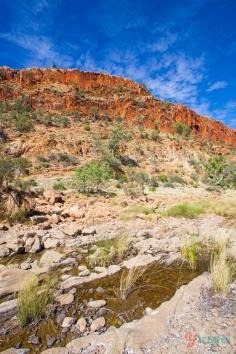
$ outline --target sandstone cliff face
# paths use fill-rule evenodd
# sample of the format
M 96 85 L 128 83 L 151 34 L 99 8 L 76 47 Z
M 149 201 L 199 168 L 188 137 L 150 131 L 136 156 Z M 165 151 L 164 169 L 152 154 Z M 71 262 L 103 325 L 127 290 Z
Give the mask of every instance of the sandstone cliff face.
M 106 74 L 83 72 L 76 70 L 42 69 L 34 69 L 14 70 L 3 66 L 0 70 L 0 101 L 5 102 L 10 106 L 12 102 L 23 95 L 27 97 L 33 110 L 56 113 L 71 112 L 77 112 L 89 118 L 93 109 L 96 108 L 98 118 L 102 115 L 108 116 L 111 121 L 118 116 L 122 116 L 128 124 L 138 124 L 141 120 L 146 127 L 153 128 L 158 127 L 161 131 L 173 133 L 175 131 L 176 123 L 182 123 L 190 127 L 193 134 L 212 142 L 220 142 L 224 144 L 230 144 L 236 147 L 236 131 L 227 127 L 222 123 L 199 115 L 190 109 L 180 104 L 171 104 L 155 98 L 140 85 L 130 80 Z

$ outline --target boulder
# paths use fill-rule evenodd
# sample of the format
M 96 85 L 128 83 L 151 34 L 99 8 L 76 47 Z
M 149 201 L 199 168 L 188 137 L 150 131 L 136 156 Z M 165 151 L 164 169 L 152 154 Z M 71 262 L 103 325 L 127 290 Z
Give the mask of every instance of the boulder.
M 34 242 L 29 252 L 31 253 L 35 253 L 39 252 L 43 249 L 43 245 L 41 241 L 38 237 L 36 237 Z
M 64 328 L 68 328 L 72 326 L 75 321 L 73 317 L 65 317 L 63 321 L 61 326 Z
M 48 221 L 48 217 L 44 215 L 35 215 L 31 217 L 30 216 L 30 220 L 31 220 L 33 224 L 38 224 L 43 223 L 47 221 Z
M 49 190 L 46 190 L 43 194 L 44 199 L 50 204 L 52 205 L 56 203 L 63 203 L 63 198 L 62 193 Z
M 81 230 L 81 225 L 74 223 L 70 223 L 65 226 L 63 230 L 64 234 L 68 235 L 69 236 L 75 236 L 80 235 L 82 231 Z

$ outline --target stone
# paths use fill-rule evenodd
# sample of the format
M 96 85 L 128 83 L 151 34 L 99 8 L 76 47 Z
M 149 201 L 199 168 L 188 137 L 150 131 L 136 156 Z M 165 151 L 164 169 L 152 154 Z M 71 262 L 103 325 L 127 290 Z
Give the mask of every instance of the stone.
M 10 255 L 10 251 L 8 247 L 4 244 L 0 246 L 0 258 L 9 256 Z
M 104 267 L 96 266 L 94 269 L 95 272 L 97 273 L 101 273 L 106 272 L 106 268 Z
M 87 266 L 83 265 L 79 265 L 81 266 L 78 266 L 78 270 L 80 271 L 84 271 L 88 269 Z
M 101 287 L 97 287 L 96 290 L 97 293 L 103 293 L 106 291 Z
M 51 347 L 56 341 L 56 337 L 48 335 L 46 335 L 46 337 L 47 347 Z
M 85 228 L 82 230 L 82 234 L 85 235 L 92 235 L 96 234 L 96 228 L 91 226 L 92 227 Z
M 87 269 L 83 270 L 83 271 L 79 273 L 79 276 L 83 277 L 88 276 L 90 275 L 90 271 Z
M 49 218 L 49 223 L 52 224 L 58 224 L 60 220 L 58 215 L 56 214 L 52 214 Z
M 98 331 L 99 330 L 103 327 L 105 326 L 106 322 L 104 317 L 100 317 L 96 319 L 97 320 L 92 321 L 90 328 L 92 332 Z
M 2 303 L 0 305 L 0 318 L 1 320 L 6 319 L 8 319 L 13 316 L 17 313 L 17 301 L 15 298 L 14 300 L 10 300 Z
M 86 319 L 82 317 L 83 318 L 81 318 L 76 322 L 76 326 L 80 332 L 84 332 L 86 329 L 87 324 Z
M 41 241 L 37 236 L 29 252 L 31 253 L 35 253 L 39 252 L 43 249 L 43 245 Z
M 93 308 L 98 308 L 102 307 L 106 305 L 106 301 L 104 300 L 97 300 L 93 301 L 89 301 L 87 305 L 88 307 Z
M 68 328 L 72 326 L 75 321 L 73 317 L 65 317 L 63 321 L 61 326 L 64 328 Z
M 50 237 L 45 240 L 47 241 L 44 241 L 44 247 L 45 249 L 56 248 L 60 246 L 60 241 L 56 239 L 50 238 Z
M 49 204 L 54 205 L 56 203 L 63 203 L 63 198 L 62 193 L 49 190 L 45 190 L 47 191 L 44 191 L 43 196 L 44 198 Z
M 71 257 L 69 257 L 65 259 L 60 262 L 61 265 L 74 265 L 76 262 L 75 258 Z
M 69 354 L 69 350 L 67 348 L 59 347 L 53 347 L 55 348 L 47 349 L 44 351 L 40 353 L 42 354 Z
M 46 216 L 42 215 L 35 215 L 31 217 L 30 216 L 30 220 L 31 220 L 33 224 L 38 224 L 46 222 L 48 219 Z
M 38 336 L 34 335 L 31 335 L 28 340 L 28 343 L 36 345 L 39 345 L 40 344 L 40 340 Z
M 116 273 L 120 271 L 121 269 L 122 268 L 118 265 L 110 265 L 108 268 L 108 274 L 111 275 Z
M 52 250 L 46 250 L 40 259 L 40 263 L 43 264 L 45 264 L 50 265 L 54 263 L 59 263 L 62 258 L 63 258 L 63 254 L 60 253 L 56 251 Z
M 9 229 L 9 227 L 5 224 L 0 224 L 0 231 L 8 231 Z
M 0 273 L 0 297 L 18 292 L 22 287 L 23 284 L 32 277 L 32 273 L 29 271 L 16 268 L 9 268 L 2 270 Z
M 61 306 L 71 304 L 74 300 L 74 295 L 70 293 L 66 293 L 68 294 L 63 294 L 56 297 L 56 301 L 60 303 Z
M 29 262 L 25 261 L 26 262 L 21 263 L 20 268 L 23 270 L 27 270 L 31 269 L 31 264 Z
M 65 226 L 63 230 L 63 232 L 67 235 L 72 237 L 73 236 L 81 235 L 81 226 L 75 223 L 70 223 L 70 224 Z

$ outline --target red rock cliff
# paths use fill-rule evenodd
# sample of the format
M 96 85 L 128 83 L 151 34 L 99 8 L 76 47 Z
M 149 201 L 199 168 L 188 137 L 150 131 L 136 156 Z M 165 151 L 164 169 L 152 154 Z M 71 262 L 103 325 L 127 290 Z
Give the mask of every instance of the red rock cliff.
M 79 112 L 84 115 L 91 115 L 91 111 L 95 107 L 98 112 L 98 116 L 106 114 L 112 119 L 117 116 L 122 116 L 129 123 L 137 123 L 142 120 L 147 127 L 153 128 L 158 126 L 161 131 L 173 133 L 175 131 L 176 123 L 182 123 L 190 127 L 193 134 L 213 142 L 221 142 L 225 144 L 230 144 L 236 147 L 236 130 L 230 129 L 220 122 L 200 115 L 185 106 L 178 104 L 171 104 L 155 98 L 140 85 L 130 80 L 119 77 L 106 74 L 83 72 L 76 70 L 42 69 L 32 68 L 34 69 L 14 70 L 3 66 L 0 70 L 0 101 L 3 101 L 10 105 L 16 99 L 23 95 L 27 96 L 33 110 L 36 110 L 59 113 L 64 112 Z

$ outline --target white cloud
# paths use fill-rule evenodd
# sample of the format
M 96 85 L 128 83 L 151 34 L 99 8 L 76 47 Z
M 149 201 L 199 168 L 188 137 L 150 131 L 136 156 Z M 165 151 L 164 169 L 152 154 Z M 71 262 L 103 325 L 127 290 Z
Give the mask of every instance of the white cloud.
M 208 87 L 207 91 L 210 92 L 227 87 L 228 83 L 225 81 L 217 81 L 215 82 Z
M 35 35 L 29 35 L 22 33 L 0 33 L 0 37 L 9 41 L 30 52 L 31 55 L 27 65 L 32 66 L 52 66 L 53 62 L 60 66 L 72 66 L 73 62 L 70 56 L 62 54 L 58 51 L 56 49 L 53 44 L 48 37 Z

